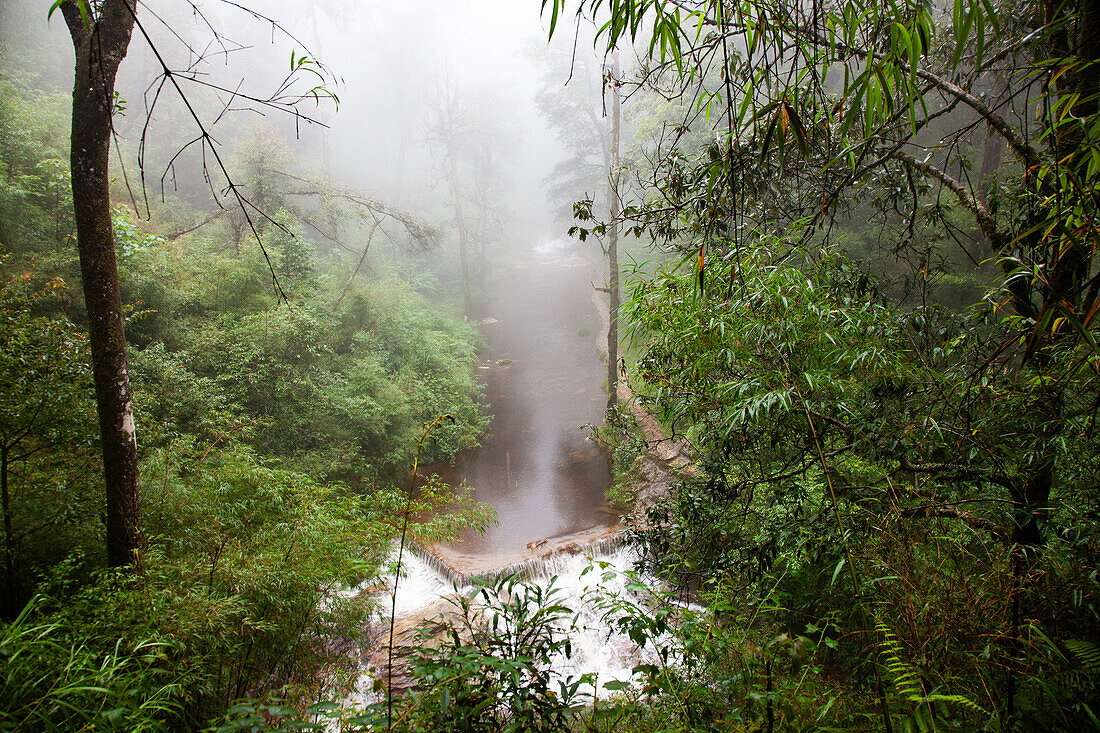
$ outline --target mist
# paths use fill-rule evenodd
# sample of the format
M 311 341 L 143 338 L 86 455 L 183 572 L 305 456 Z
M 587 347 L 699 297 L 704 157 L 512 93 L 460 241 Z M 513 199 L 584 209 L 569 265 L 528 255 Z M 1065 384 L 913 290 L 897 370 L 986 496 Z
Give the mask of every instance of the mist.
M 456 440 L 430 467 L 501 513 L 499 526 L 481 539 L 471 528 L 452 551 L 463 554 L 521 553 L 530 544 L 615 523 L 604 496 L 609 482 L 605 455 L 595 448 L 588 426 L 601 424 L 607 309 L 595 287 L 605 279 L 598 242 L 580 243 L 565 236 L 573 201 L 593 197 L 606 201 L 606 121 L 591 111 L 600 105 L 601 61 L 587 38 L 561 32 L 551 45 L 537 3 L 487 2 L 271 2 L 252 9 L 225 2 L 183 3 L 158 0 L 143 4 L 117 80 L 112 137 L 112 201 L 170 257 L 178 242 L 204 241 L 255 262 L 255 287 L 262 287 L 266 267 L 276 298 L 308 304 L 315 286 L 296 282 L 301 267 L 316 269 L 320 286 L 337 292 L 333 311 L 339 312 L 354 282 L 384 289 L 391 278 L 409 284 L 441 315 L 471 324 L 483 344 L 473 371 L 476 386 L 468 393 L 487 429 Z M 72 83 L 68 30 L 48 0 L 3 9 L 4 63 L 13 77 L 64 98 Z M 327 474 L 360 485 L 367 476 L 343 468 Z M 161 335 L 134 329 L 131 338 L 154 344 Z
M 928 3 L 651 0 L 0 0 L 0 730 L 867 730 L 1081 730 L 1095 728 L 1100 639 L 1100 431 L 1100 114 L 1094 70 L 1100 61 L 1096 0 Z
M 566 154 L 537 111 L 534 100 L 541 86 L 552 86 L 546 70 L 552 51 L 537 3 L 493 2 L 379 2 L 366 7 L 342 2 L 265 2 L 261 18 L 220 2 L 199 3 L 196 9 L 167 0 L 148 3 L 120 71 L 118 90 L 127 107 L 116 123 L 116 144 L 126 152 L 121 162 L 136 176 L 138 142 L 143 130 L 148 138 L 144 167 L 152 198 L 160 197 L 166 164 L 200 132 L 170 84 L 150 86 L 160 76 L 161 68 L 142 33 L 143 29 L 169 67 L 226 90 L 266 99 L 289 73 L 291 53 L 308 56 L 328 68 L 324 80 L 300 73 L 294 92 L 319 82 L 340 99 L 338 106 L 330 99 L 299 101 L 292 112 L 274 110 L 187 80 L 181 85 L 228 161 L 235 147 L 258 126 L 276 131 L 302 165 L 369 192 L 382 200 L 422 215 L 442 207 L 444 198 L 437 152 L 431 149 L 431 110 L 445 99 L 453 106 L 459 135 L 469 141 L 479 137 L 501 162 L 489 186 L 500 190 L 499 202 L 511 215 L 510 225 L 528 236 L 553 233 L 543 180 Z M 36 0 L 4 9 L 6 63 L 35 78 L 35 82 L 66 93 L 71 85 L 71 45 L 59 13 L 45 24 L 50 1 Z M 203 207 L 202 158 L 193 147 L 175 160 L 175 175 L 168 175 L 167 195 L 182 193 L 195 207 Z M 557 34 L 557 52 L 572 51 L 572 36 Z M 580 43 L 576 54 L 593 56 L 590 44 Z M 555 83 L 563 87 L 570 72 L 564 67 Z

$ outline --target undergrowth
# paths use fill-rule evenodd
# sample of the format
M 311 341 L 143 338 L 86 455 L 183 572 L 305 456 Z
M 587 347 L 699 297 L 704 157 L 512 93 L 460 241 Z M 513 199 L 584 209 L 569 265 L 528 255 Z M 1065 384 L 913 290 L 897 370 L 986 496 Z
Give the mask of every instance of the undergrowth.
M 610 456 L 611 481 L 604 495 L 608 502 L 615 510 L 626 513 L 633 508 L 636 488 L 641 477 L 640 468 L 646 446 L 645 440 L 631 413 L 621 405 L 614 411 L 609 413 L 606 423 L 592 428 L 594 437 Z

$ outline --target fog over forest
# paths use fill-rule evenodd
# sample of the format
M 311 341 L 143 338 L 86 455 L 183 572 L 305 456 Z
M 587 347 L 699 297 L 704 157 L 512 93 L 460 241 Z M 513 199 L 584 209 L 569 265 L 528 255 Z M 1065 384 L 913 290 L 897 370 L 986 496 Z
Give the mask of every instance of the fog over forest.
M 174 70 L 188 69 L 196 51 L 207 55 L 195 68 L 203 80 L 263 98 L 277 88 L 288 72 L 291 52 L 310 54 L 332 73 L 331 91 L 339 97 L 338 114 L 331 101 L 300 103 L 298 113 L 326 125 L 327 129 L 283 113 L 240 111 L 250 104 L 237 101 L 212 131 L 228 151 L 258 124 L 276 130 L 303 163 L 372 193 L 384 201 L 419 212 L 433 211 L 443 197 L 438 167 L 428 143 L 432 100 L 454 98 L 464 134 L 490 139 L 500 161 L 498 186 L 508 210 L 516 213 L 509 223 L 528 235 L 550 232 L 542 180 L 563 153 L 533 104 L 549 57 L 546 27 L 536 8 L 503 0 L 496 2 L 377 2 L 368 8 L 345 2 L 268 2 L 256 10 L 265 16 L 260 19 L 229 5 L 207 3 L 199 16 L 185 3 L 147 3 L 150 20 L 144 24 L 159 52 Z M 52 4 L 47 0 L 8 3 L 4 11 L 6 62 L 35 77 L 38 82 L 67 92 L 72 76 L 68 34 L 58 14 L 46 25 L 40 22 Z M 133 153 L 145 119 L 144 108 L 156 95 L 148 85 L 159 76 L 158 63 L 144 42 L 133 44 L 120 71 L 118 89 L 129 110 L 117 126 L 123 147 Z M 152 195 L 159 195 L 159 179 L 169 158 L 198 133 L 170 88 L 159 98 L 149 129 L 155 151 L 147 163 Z M 173 193 L 183 191 L 191 204 L 202 208 L 201 157 L 194 153 L 180 159 Z M 184 85 L 208 123 L 217 117 L 229 95 Z M 580 44 L 577 53 L 597 58 L 590 44 Z M 553 43 L 567 49 L 573 40 L 561 36 Z M 562 67 L 559 82 L 564 87 L 569 71 Z M 307 89 L 312 77 L 300 80 L 296 88 Z M 130 155 L 125 165 L 136 169 L 136 156 Z
M 1100 0 L 814 0 L 0 0 L 0 731 L 605 733 L 727 731 L 1080 731 L 1100 728 Z

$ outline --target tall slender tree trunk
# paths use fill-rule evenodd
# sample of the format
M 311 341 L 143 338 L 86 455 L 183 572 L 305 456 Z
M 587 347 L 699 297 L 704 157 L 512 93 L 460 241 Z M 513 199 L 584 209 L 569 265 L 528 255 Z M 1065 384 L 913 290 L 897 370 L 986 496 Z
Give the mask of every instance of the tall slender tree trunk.
M 2 498 L 2 510 L 3 514 L 6 584 L 7 600 L 1 609 L 5 614 L 13 610 L 9 605 L 14 605 L 17 595 L 15 581 L 14 542 L 8 482 L 9 466 L 9 445 L 2 445 L 0 449 L 0 498 Z
M 447 154 L 450 159 L 449 164 L 448 175 L 456 223 L 459 233 L 459 248 L 461 275 L 463 287 L 464 315 L 468 320 L 472 315 L 472 302 L 470 282 L 468 250 L 468 235 L 466 221 L 462 209 L 455 156 L 448 140 L 447 147 Z
M 141 543 L 137 447 L 127 360 L 124 323 L 111 218 L 108 163 L 117 70 L 126 52 L 135 23 L 136 0 L 104 0 L 97 12 L 87 6 L 83 14 L 76 0 L 66 0 L 60 7 L 70 31 L 75 49 L 75 76 L 73 94 L 71 145 L 72 191 L 83 287 L 86 305 L 106 489 L 106 545 L 108 561 L 113 567 L 134 563 Z
M 1022 656 L 1021 627 L 1033 601 L 1031 595 L 1035 590 L 1034 563 L 1045 540 L 1042 528 L 1050 514 L 1050 498 L 1059 466 L 1055 445 L 1067 428 L 1066 395 L 1057 380 L 1038 380 L 1030 413 L 1031 429 L 1046 449 L 1024 469 L 1012 494 L 1014 509 L 1011 614 L 1009 641 L 1009 663 Z M 1042 55 L 1069 66 L 1043 93 L 1069 99 L 1073 117 L 1086 120 L 1096 116 L 1095 65 L 1100 59 L 1100 0 L 1081 0 L 1077 3 L 1048 0 L 1043 4 L 1047 23 L 1054 30 Z M 1087 282 L 1093 257 L 1089 241 L 1073 237 L 1055 238 L 1053 251 L 1034 233 L 1027 240 L 1046 269 L 1044 280 L 1033 288 L 1041 296 L 1038 306 L 1031 301 L 1032 289 L 1012 290 L 1017 313 L 1043 313 L 1056 304 L 1062 304 L 1079 313 L 1087 309 L 1092 296 Z M 1047 141 L 1052 158 L 1068 169 L 1071 179 L 1080 167 L 1088 163 L 1082 126 L 1061 125 Z M 1072 334 L 1068 331 L 1061 333 L 1037 333 L 1038 345 L 1025 363 L 1043 377 L 1056 358 L 1054 349 Z M 1018 688 L 1016 665 L 1004 664 L 1006 678 L 1002 694 L 1002 706 L 1006 712 L 1004 730 L 1012 731 L 1018 728 L 1016 697 Z
M 608 239 L 608 269 L 609 321 L 607 347 L 608 357 L 608 393 L 607 410 L 613 410 L 617 403 L 618 359 L 618 321 L 620 306 L 619 270 L 618 265 L 618 218 L 620 213 L 619 194 L 619 186 L 620 109 L 621 105 L 618 81 L 618 51 L 611 54 L 612 63 L 608 80 L 612 93 L 611 120 L 610 165 L 609 175 L 610 179 L 610 227 Z
M 1095 66 L 1100 60 L 1100 0 L 1082 0 L 1076 5 L 1047 0 L 1045 8 L 1047 22 L 1055 29 L 1045 55 L 1068 63 L 1068 71 L 1057 78 L 1046 92 L 1072 99 L 1072 113 L 1082 120 L 1096 116 L 1098 103 L 1095 97 Z M 1013 497 L 1017 513 L 1013 544 L 1031 549 L 1043 543 L 1042 526 L 1049 513 L 1049 498 L 1057 476 L 1058 460 L 1054 446 L 1066 428 L 1066 396 L 1056 380 L 1042 382 L 1035 392 L 1032 414 L 1036 427 L 1032 428 L 1047 448 L 1041 456 L 1030 462 Z M 1048 246 L 1032 234 L 1032 245 L 1045 261 L 1045 279 L 1035 288 L 1042 300 L 1037 306 L 1029 301 L 1018 304 L 1017 311 L 1045 312 L 1056 304 L 1065 304 L 1080 314 L 1088 308 L 1085 298 L 1092 254 L 1087 240 L 1081 242 L 1075 237 L 1064 237 L 1054 251 L 1044 252 Z M 1050 138 L 1048 144 L 1052 157 L 1073 174 L 1087 162 L 1088 149 L 1083 147 L 1083 126 L 1063 125 Z M 1068 329 L 1062 334 L 1037 334 L 1038 343 L 1027 364 L 1042 376 L 1056 358 L 1050 352 L 1070 333 Z

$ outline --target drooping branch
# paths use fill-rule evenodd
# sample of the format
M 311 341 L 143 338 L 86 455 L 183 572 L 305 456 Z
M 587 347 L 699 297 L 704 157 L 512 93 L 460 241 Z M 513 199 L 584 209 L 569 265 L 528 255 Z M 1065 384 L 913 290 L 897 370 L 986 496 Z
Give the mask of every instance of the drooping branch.
M 370 197 L 354 189 L 346 188 L 334 188 L 324 182 L 274 169 L 265 170 L 296 182 L 309 184 L 311 188 L 298 190 L 284 191 L 282 195 L 305 197 L 326 197 L 342 200 L 361 208 L 379 217 L 389 217 L 399 222 L 424 251 L 436 248 L 439 243 L 439 231 L 434 227 L 424 222 L 412 214 Z
M 941 169 L 925 161 L 920 161 L 906 153 L 896 149 L 891 156 L 917 172 L 935 178 L 946 188 L 956 195 L 962 205 L 973 213 L 981 231 L 987 237 L 993 252 L 1004 253 L 1015 239 L 1010 235 L 998 228 L 994 218 L 987 208 L 967 187 Z M 1012 258 L 1002 257 L 997 260 L 1006 277 L 1004 286 L 1011 296 L 1013 307 L 1020 316 L 1034 320 L 1038 315 L 1036 307 L 1031 298 L 1031 288 L 1029 279 L 1019 276 L 1015 271 L 1016 266 Z
M 131 7 L 130 13 L 136 26 L 162 70 L 163 75 L 173 87 L 199 131 L 199 136 L 204 152 L 209 149 L 219 170 L 226 180 L 226 193 L 232 194 L 238 207 L 242 212 L 268 266 L 274 289 L 283 301 L 290 302 L 279 281 L 273 264 L 257 228 L 249 209 L 255 211 L 264 219 L 285 231 L 284 226 L 253 205 L 243 194 L 239 187 L 234 181 L 218 150 L 218 145 L 192 103 L 181 87 L 177 78 L 147 31 L 137 18 Z M 144 166 L 141 164 L 143 185 L 144 187 Z M 215 196 L 215 200 L 221 208 L 221 201 Z
M 981 116 L 990 126 L 1005 139 L 1013 150 L 1024 162 L 1028 168 L 1038 165 L 1042 159 L 1039 152 L 1025 141 L 1019 131 L 1010 126 L 1000 114 L 979 98 L 961 87 L 923 69 L 918 68 L 916 72 L 917 76 L 929 82 L 945 93 L 960 100 Z
M 956 478 L 969 478 L 986 481 L 1003 487 L 1011 492 L 1018 489 L 1017 484 L 1009 477 L 1001 473 L 982 469 L 967 465 L 940 463 L 913 464 L 903 455 L 898 459 L 901 470 L 911 473 L 933 474 L 937 475 L 948 474 Z
M 367 255 L 374 235 L 381 221 L 379 217 L 372 214 L 374 220 L 370 230 L 367 235 L 364 247 L 355 267 L 349 276 L 332 307 L 334 312 L 338 309 L 342 301 L 363 264 Z
M 162 236 L 166 242 L 170 242 L 197 230 L 221 217 L 225 214 L 224 210 L 220 209 L 199 222 L 192 225 Z

